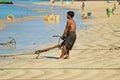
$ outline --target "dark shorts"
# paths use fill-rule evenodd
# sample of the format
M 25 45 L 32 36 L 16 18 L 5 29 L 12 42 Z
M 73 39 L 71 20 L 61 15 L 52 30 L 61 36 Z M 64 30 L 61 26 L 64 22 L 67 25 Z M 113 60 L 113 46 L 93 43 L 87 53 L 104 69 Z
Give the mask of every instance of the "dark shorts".
M 66 45 L 67 49 L 71 50 L 76 40 L 76 33 L 74 32 L 69 32 L 66 36 L 63 42 L 62 41 L 62 45 Z

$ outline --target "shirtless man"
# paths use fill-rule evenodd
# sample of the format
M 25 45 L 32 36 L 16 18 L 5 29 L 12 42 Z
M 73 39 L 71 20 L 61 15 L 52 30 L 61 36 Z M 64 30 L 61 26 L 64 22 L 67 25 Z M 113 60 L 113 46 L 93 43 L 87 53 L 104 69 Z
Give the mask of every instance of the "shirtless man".
M 68 11 L 67 14 L 67 20 L 68 18 L 67 22 L 66 27 L 64 31 L 62 37 L 61 35 L 61 39 L 63 39 L 63 41 L 61 45 L 62 47 L 62 52 L 59 58 L 60 59 L 65 59 L 63 58 L 68 59 L 70 58 L 69 54 L 69 50 L 71 50 L 75 42 L 76 38 L 76 24 L 74 20 L 73 21 L 74 13 L 73 11 Z M 63 56 L 67 55 L 66 56 L 66 57 Z

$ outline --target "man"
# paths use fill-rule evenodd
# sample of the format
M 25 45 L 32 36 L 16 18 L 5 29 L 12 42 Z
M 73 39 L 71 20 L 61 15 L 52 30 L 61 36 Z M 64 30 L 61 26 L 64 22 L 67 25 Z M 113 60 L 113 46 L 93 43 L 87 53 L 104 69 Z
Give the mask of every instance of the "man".
M 73 46 L 76 39 L 76 24 L 74 20 L 73 21 L 74 13 L 73 11 L 68 11 L 67 14 L 67 20 L 68 18 L 67 22 L 66 27 L 64 31 L 62 37 L 61 35 L 61 39 L 63 39 L 63 41 L 61 45 L 62 47 L 62 52 L 59 58 L 60 59 L 65 59 L 63 58 L 68 59 L 70 58 L 69 54 L 69 50 L 71 50 Z M 66 56 L 66 57 L 63 56 L 67 55 Z

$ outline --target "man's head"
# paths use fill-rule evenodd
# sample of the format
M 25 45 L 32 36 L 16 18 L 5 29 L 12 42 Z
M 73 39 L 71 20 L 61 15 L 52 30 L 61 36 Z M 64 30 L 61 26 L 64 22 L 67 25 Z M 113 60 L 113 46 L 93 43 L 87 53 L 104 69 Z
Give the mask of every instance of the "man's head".
M 73 18 L 74 16 L 74 12 L 72 11 L 68 11 L 67 13 L 68 17 L 69 17 Z

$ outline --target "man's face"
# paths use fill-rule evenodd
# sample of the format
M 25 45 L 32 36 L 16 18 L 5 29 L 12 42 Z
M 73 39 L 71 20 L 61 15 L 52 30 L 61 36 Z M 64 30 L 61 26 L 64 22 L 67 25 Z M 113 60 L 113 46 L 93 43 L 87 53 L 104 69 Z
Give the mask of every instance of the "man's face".
M 67 19 L 70 19 L 70 17 L 67 13 Z

